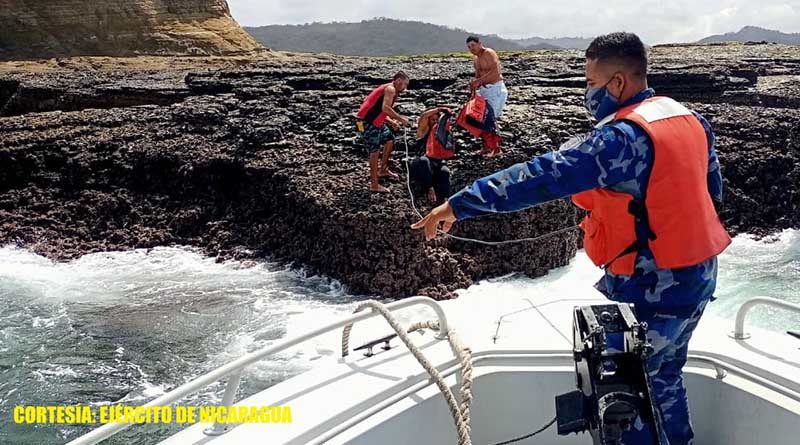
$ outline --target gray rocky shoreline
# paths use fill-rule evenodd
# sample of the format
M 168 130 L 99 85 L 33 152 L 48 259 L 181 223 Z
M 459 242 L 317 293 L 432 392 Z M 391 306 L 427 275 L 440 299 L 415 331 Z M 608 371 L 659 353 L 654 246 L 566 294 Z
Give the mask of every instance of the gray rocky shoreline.
M 449 56 L 376 59 L 333 57 L 254 62 L 247 67 L 174 70 L 57 70 L 0 74 L 0 243 L 14 243 L 59 261 L 89 253 L 166 245 L 193 245 L 218 258 L 269 258 L 303 265 L 342 281 L 352 292 L 394 297 L 424 294 L 442 299 L 480 279 L 518 272 L 537 277 L 569 262 L 579 247 L 579 232 L 573 231 L 534 243 L 490 247 L 443 239 L 429 244 L 407 227 L 416 220 L 404 182 L 389 182 L 390 196 L 368 193 L 366 159 L 356 142 L 352 115 L 367 92 L 401 67 L 414 78 L 399 104 L 404 114 L 417 114 L 428 106 L 463 102 L 471 68 L 469 58 Z M 675 97 L 706 116 L 715 128 L 726 188 L 720 215 L 731 232 L 764 234 L 800 226 L 800 48 L 777 45 L 660 46 L 653 49 L 651 84 L 658 93 Z M 455 191 L 483 175 L 556 147 L 570 136 L 590 129 L 582 105 L 582 54 L 572 51 L 535 51 L 502 55 L 510 98 L 502 129 L 506 156 L 488 161 L 472 153 L 477 143 L 460 134 L 460 154 L 451 164 Z M 527 211 L 458 223 L 454 234 L 493 241 L 538 236 L 576 224 L 582 215 L 567 201 L 556 201 Z M 402 137 L 395 152 L 395 169 L 404 174 Z

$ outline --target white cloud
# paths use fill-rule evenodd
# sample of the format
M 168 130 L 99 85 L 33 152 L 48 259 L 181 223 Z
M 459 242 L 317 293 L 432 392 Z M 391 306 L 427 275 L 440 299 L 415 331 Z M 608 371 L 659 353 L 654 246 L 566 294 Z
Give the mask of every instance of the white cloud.
M 771 0 L 756 2 L 752 0 L 713 0 L 705 2 L 694 0 L 607 0 L 603 2 L 584 0 L 565 2 L 534 0 L 512 0 L 489 2 L 482 0 L 408 0 L 397 2 L 381 0 L 228 0 L 233 15 L 244 26 L 275 24 L 299 24 L 312 22 L 357 21 L 381 16 L 410 20 L 417 20 L 465 29 L 469 31 L 512 38 L 535 36 L 549 37 L 590 36 L 621 30 L 636 32 L 648 43 L 695 41 L 710 34 L 738 31 L 743 26 L 752 25 L 789 32 L 800 32 L 800 0 L 781 1 Z

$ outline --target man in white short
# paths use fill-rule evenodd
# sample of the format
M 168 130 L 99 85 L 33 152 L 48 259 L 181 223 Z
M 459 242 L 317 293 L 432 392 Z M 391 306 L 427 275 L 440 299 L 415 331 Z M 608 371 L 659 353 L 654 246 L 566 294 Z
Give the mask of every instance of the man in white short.
M 469 36 L 466 40 L 467 46 L 469 50 L 474 56 L 475 78 L 471 81 L 470 86 L 471 90 L 486 99 L 487 104 L 491 107 L 496 120 L 500 119 L 502 115 L 508 95 L 507 89 L 503 80 L 501 64 L 498 55 L 493 49 L 485 47 L 477 36 Z M 488 153 L 489 156 L 496 156 L 502 153 L 499 148 Z

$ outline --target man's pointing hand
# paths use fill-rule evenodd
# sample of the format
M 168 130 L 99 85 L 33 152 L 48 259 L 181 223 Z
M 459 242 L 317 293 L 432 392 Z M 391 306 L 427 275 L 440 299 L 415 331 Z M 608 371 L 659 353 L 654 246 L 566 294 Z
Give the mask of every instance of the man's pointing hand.
M 442 230 L 448 233 L 456 219 L 456 218 L 452 208 L 447 201 L 445 203 L 437 207 L 422 219 L 411 226 L 411 228 L 415 230 L 423 228 L 426 240 L 430 240 L 435 238 L 440 223 L 443 223 Z

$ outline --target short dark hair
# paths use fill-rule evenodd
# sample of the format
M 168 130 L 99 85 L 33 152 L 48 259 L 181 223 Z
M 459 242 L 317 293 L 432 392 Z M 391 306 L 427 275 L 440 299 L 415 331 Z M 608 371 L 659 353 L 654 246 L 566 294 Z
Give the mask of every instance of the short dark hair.
M 480 41 L 479 37 L 472 35 L 471 35 L 466 38 L 466 44 L 468 44 L 471 42 L 480 43 Z
M 600 61 L 603 62 L 607 61 L 619 63 L 630 67 L 634 69 L 636 75 L 643 76 L 647 75 L 647 68 L 648 62 L 646 49 L 644 44 L 636 34 L 624 32 L 616 32 L 609 34 L 600 36 L 594 39 L 587 49 L 585 55 L 587 59 Z
M 393 80 L 403 79 L 406 80 L 410 80 L 410 79 L 407 73 L 402 70 L 400 70 L 396 72 L 393 78 Z

